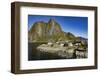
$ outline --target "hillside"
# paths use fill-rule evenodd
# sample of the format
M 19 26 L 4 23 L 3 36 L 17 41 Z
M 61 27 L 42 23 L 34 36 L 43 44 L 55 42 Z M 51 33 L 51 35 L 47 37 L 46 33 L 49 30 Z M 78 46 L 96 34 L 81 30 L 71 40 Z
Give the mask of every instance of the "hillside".
M 34 23 L 28 32 L 28 40 L 31 42 L 42 42 L 40 41 L 45 42 L 51 41 L 54 42 L 61 40 L 63 41 L 68 40 L 72 40 L 76 39 L 75 35 L 70 32 L 64 32 L 61 27 L 61 26 L 58 22 L 53 19 L 50 19 L 47 23 L 42 21 L 38 21 Z

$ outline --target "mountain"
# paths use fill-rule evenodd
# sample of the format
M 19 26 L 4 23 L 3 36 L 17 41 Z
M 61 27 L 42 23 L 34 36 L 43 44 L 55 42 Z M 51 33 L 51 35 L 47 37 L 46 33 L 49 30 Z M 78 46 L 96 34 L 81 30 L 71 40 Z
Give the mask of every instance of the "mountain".
M 84 41 L 87 42 L 89 40 L 86 38 L 80 37 L 76 37 L 76 40 Z
M 50 19 L 47 23 L 42 21 L 35 22 L 32 26 L 28 32 L 28 40 L 31 41 L 48 41 L 46 42 L 50 41 L 54 41 L 65 40 L 69 40 L 77 38 L 71 33 L 69 32 L 64 32 L 60 26 L 60 24 L 53 19 Z

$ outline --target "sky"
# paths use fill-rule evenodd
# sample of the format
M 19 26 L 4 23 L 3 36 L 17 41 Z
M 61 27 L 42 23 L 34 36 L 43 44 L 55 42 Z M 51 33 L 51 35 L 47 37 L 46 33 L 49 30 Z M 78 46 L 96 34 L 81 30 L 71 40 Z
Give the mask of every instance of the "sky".
M 57 23 L 59 23 L 61 27 L 64 32 L 70 32 L 74 34 L 76 36 L 80 36 L 86 38 L 88 38 L 88 17 L 83 17 L 69 16 L 52 16 L 38 15 L 28 15 L 28 29 L 30 29 L 33 24 L 38 21 L 43 21 L 47 23 L 50 19 L 54 19 Z

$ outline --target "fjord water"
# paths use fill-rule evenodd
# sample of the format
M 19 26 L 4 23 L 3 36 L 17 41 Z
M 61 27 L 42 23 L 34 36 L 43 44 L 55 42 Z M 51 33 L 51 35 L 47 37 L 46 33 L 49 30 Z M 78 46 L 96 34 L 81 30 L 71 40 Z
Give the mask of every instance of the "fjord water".
M 42 52 L 39 56 L 40 51 L 36 49 L 39 45 L 44 44 L 42 43 L 38 42 L 40 43 L 28 43 L 28 59 L 29 61 L 34 60 L 46 60 L 59 59 L 66 59 L 55 54 L 48 53 L 44 53 Z

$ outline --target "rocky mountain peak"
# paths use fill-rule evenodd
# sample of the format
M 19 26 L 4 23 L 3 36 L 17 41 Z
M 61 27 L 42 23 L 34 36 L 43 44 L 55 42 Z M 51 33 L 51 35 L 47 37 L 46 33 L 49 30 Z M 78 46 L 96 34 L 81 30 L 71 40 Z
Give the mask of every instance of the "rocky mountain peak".
M 31 28 L 28 33 L 28 40 L 31 41 L 47 41 L 48 42 L 50 40 L 54 41 L 58 41 L 60 37 L 62 40 L 65 40 L 71 38 L 75 38 L 73 37 L 75 36 L 72 34 L 68 34 L 68 36 L 67 33 L 63 31 L 62 30 L 61 26 L 60 25 L 56 20 L 52 19 L 51 18 L 48 22 L 48 23 L 41 21 L 39 21 L 35 22 Z M 72 36 L 70 37 L 66 37 L 71 35 L 73 35 L 74 36 Z
M 49 23 L 55 23 L 56 21 L 55 20 L 51 18 L 48 22 Z

